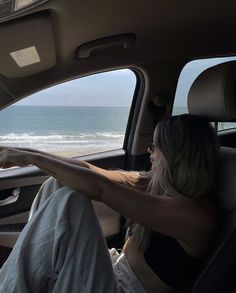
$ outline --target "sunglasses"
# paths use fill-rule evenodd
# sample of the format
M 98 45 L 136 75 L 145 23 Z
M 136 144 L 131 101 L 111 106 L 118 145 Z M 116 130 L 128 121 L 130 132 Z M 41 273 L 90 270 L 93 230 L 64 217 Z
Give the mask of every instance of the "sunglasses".
M 152 152 L 151 153 L 155 151 L 156 145 L 153 143 L 149 143 L 148 146 L 148 152 Z

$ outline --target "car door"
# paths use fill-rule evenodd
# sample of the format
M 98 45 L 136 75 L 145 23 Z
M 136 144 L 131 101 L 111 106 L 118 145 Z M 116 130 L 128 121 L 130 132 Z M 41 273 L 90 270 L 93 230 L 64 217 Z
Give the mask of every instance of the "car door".
M 54 87 L 26 98 L 17 104 L 3 110 L 0 114 L 0 123 L 2 127 L 0 135 L 1 144 L 11 147 L 30 147 L 70 157 L 78 157 L 104 168 L 117 169 L 126 169 L 126 144 L 129 133 L 129 124 L 132 118 L 131 110 L 135 104 L 134 93 L 137 88 L 136 75 L 130 70 L 119 70 L 77 80 Z M 0 246 L 9 248 L 13 247 L 20 233 L 27 222 L 30 208 L 40 186 L 49 176 L 33 166 L 28 166 L 21 168 L 13 168 L 1 170 L 0 175 Z M 118 244 L 120 237 L 120 226 L 121 220 L 120 215 L 103 204 L 93 202 L 103 231 L 108 241 Z

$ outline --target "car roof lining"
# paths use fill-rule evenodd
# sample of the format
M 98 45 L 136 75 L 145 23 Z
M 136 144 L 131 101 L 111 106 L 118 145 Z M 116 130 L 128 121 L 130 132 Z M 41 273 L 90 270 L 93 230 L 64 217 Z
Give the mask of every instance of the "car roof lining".
M 151 1 L 148 5 L 143 1 L 136 1 L 128 0 L 124 3 L 105 0 L 101 1 L 70 1 L 70 5 L 62 0 L 47 2 L 24 13 L 17 18 L 0 24 L 0 33 L 2 27 L 16 23 L 23 23 L 27 21 L 37 21 L 51 33 L 50 37 L 42 32 L 36 33 L 33 25 L 28 25 L 28 33 L 32 38 L 32 42 L 41 48 L 41 54 L 49 57 L 44 59 L 46 64 L 38 64 L 28 68 L 28 74 L 16 72 L 20 70 L 9 66 L 10 73 L 6 72 L 8 66 L 0 58 L 0 84 L 14 99 L 23 97 L 57 83 L 67 80 L 104 70 L 126 67 L 135 67 L 143 63 L 170 60 L 185 59 L 186 63 L 191 60 L 198 58 L 235 55 L 233 43 L 233 30 L 234 16 L 232 12 L 235 4 L 228 0 L 223 3 L 208 1 L 203 3 L 195 2 L 183 2 Z M 126 50 L 122 48 L 109 48 L 92 52 L 89 58 L 77 59 L 77 51 L 80 46 L 89 42 L 98 40 L 105 37 L 110 37 L 125 33 L 134 34 L 136 39 L 135 46 Z M 21 25 L 14 27 L 11 37 L 19 45 L 19 49 L 27 45 L 27 37 L 23 37 Z

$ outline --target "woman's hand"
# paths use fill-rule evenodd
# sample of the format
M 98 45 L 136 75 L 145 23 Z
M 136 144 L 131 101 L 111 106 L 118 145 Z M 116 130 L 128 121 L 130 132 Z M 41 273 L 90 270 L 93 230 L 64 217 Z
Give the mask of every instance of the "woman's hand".
M 21 166 L 21 167 L 30 165 L 31 163 L 31 154 L 30 152 L 22 151 L 18 149 L 14 149 L 8 148 L 2 149 L 4 148 L 0 147 L 0 167 L 3 168 L 9 168 L 15 166 Z

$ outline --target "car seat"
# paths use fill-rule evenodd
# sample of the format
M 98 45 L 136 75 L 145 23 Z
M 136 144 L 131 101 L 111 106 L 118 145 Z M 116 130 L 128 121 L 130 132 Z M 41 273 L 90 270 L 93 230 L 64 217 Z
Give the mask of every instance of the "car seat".
M 192 293 L 213 293 L 226 292 L 224 293 L 236 292 L 236 149 L 227 147 L 221 147 L 220 151 L 218 175 L 215 191 L 222 217 L 218 236 L 214 247 L 210 253 L 208 258 L 201 271 L 196 278 L 195 282 L 188 291 Z M 188 99 L 188 105 L 189 113 L 205 117 L 212 122 L 228 121 L 229 122 L 236 121 L 236 62 L 231 61 L 210 68 L 202 72 L 194 82 L 189 92 Z

